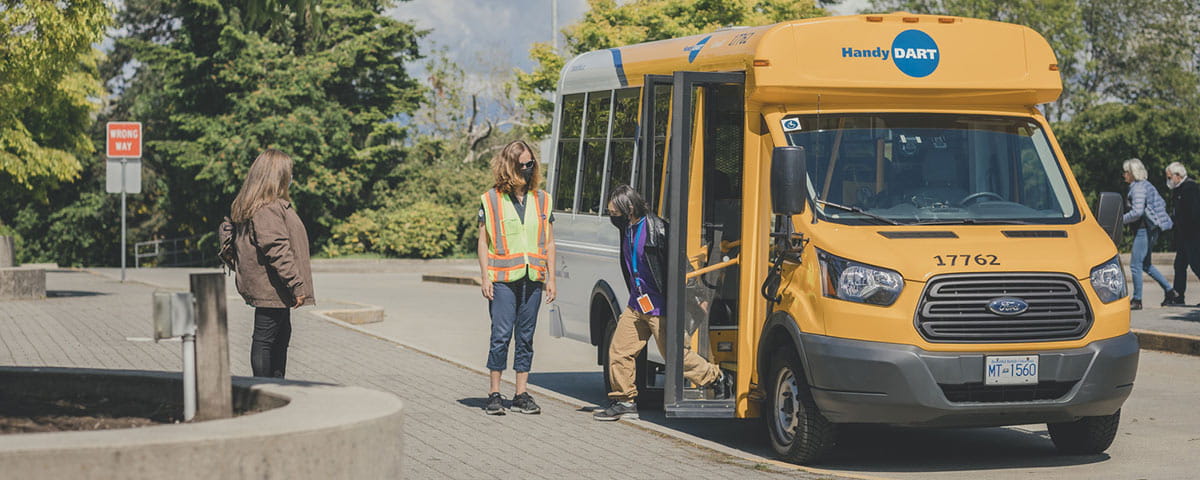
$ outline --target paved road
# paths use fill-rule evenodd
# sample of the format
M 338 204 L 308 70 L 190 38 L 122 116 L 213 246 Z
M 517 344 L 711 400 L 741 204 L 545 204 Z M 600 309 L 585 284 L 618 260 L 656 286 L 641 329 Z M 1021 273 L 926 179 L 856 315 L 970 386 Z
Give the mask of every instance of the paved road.
M 1200 414 L 1195 411 L 1200 392 L 1200 358 L 1143 351 L 1136 388 L 1126 407 L 1118 440 L 1105 456 L 1060 456 L 1054 449 L 1042 425 L 979 429 L 918 429 L 863 427 L 847 430 L 836 455 L 823 468 L 836 473 L 910 479 L 978 477 L 992 479 L 1061 478 L 1070 479 L 1113 478 L 1190 479 L 1200 467 Z M 385 322 L 364 326 L 369 332 L 474 368 L 483 368 L 489 324 L 478 287 L 423 283 L 417 273 L 316 273 L 317 297 L 381 305 L 385 310 Z M 577 407 L 605 401 L 594 347 L 570 340 L 550 338 L 544 325 L 536 332 L 533 383 L 572 398 Z M 659 415 L 643 413 L 642 424 L 667 430 L 680 437 L 723 446 L 752 461 L 766 463 L 773 457 L 756 420 L 668 420 Z M 1200 315 L 1195 308 L 1161 308 L 1149 303 L 1152 290 L 1147 289 L 1147 303 L 1154 306 L 1134 314 L 1134 328 L 1167 325 L 1188 332 L 1200 332 L 1200 324 L 1188 319 Z M 487 386 L 480 376 L 477 385 L 465 385 L 468 390 L 481 392 Z M 149 273 L 165 277 L 176 275 L 170 271 Z
M 287 374 L 292 379 L 355 385 L 394 393 L 405 400 L 405 433 L 403 453 L 405 478 L 421 479 L 460 478 L 687 478 L 692 479 L 781 478 L 794 472 L 739 459 L 619 423 L 600 424 L 573 405 L 544 397 L 542 416 L 509 415 L 495 418 L 482 414 L 487 379 L 483 375 L 392 342 L 334 324 L 305 309 L 293 315 L 294 331 Z M 52 272 L 47 275 L 48 300 L 0 302 L 0 365 L 55 366 L 179 371 L 179 342 L 146 342 L 150 332 L 151 286 L 135 282 L 120 283 L 112 278 L 85 272 Z M 248 354 L 252 310 L 232 301 L 228 312 L 232 370 L 235 375 L 249 375 Z M 141 280 L 160 279 L 162 285 L 179 287 L 186 284 L 186 271 L 145 272 L 135 277 Z M 422 318 L 425 332 L 452 321 L 445 315 L 433 314 Z M 317 280 L 319 293 L 323 285 L 333 286 L 329 279 Z M 818 478 L 809 473 L 800 478 Z
M 1059 456 L 1041 425 L 980 429 L 857 428 L 847 432 L 837 455 L 821 468 L 849 474 L 866 474 L 894 478 L 960 478 L 977 475 L 992 479 L 1025 479 L 1032 475 L 1048 478 L 1193 478 L 1200 465 L 1200 416 L 1195 405 L 1200 396 L 1200 358 L 1146 351 L 1142 355 L 1137 387 L 1125 410 L 1119 439 L 1105 456 Z M 476 287 L 421 283 L 417 274 L 374 274 L 318 273 L 316 281 L 324 295 L 384 306 L 386 321 L 366 329 L 468 365 L 483 366 L 488 328 L 485 304 Z M 570 340 L 549 338 L 546 328 L 539 328 L 535 341 L 536 352 L 533 383 L 575 398 L 582 404 L 604 402 L 604 394 L 593 346 Z M 645 421 L 731 448 L 752 459 L 773 458 L 756 421 L 714 420 L 667 420 L 660 415 L 644 415 Z M 1198 309 L 1158 308 L 1162 292 L 1151 308 L 1138 312 L 1133 322 L 1188 322 L 1177 325 L 1180 330 L 1200 332 L 1200 323 L 1159 317 L 1200 315 Z

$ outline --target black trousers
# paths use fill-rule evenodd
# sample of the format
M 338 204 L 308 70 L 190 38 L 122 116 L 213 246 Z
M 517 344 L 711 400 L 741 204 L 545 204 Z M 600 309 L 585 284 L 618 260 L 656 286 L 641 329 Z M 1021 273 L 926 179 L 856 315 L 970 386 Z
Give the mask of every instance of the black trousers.
M 1174 288 L 1181 296 L 1186 292 L 1187 286 L 1187 270 L 1189 266 L 1194 274 L 1200 277 L 1200 238 L 1196 238 L 1182 239 L 1176 236 L 1176 254 L 1174 260 L 1174 280 L 1173 284 Z
M 292 330 L 290 318 L 290 308 L 266 308 L 260 307 L 255 309 L 254 318 L 254 328 L 251 349 L 251 364 L 254 377 L 270 377 L 283 378 L 286 370 L 287 352 Z

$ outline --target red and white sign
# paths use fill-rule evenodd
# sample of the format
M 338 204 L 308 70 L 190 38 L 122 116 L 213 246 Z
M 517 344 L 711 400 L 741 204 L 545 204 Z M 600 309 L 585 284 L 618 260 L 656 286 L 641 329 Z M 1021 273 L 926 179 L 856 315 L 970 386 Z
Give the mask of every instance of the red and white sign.
M 142 158 L 142 124 L 138 122 L 108 122 L 106 130 L 106 152 L 108 158 Z

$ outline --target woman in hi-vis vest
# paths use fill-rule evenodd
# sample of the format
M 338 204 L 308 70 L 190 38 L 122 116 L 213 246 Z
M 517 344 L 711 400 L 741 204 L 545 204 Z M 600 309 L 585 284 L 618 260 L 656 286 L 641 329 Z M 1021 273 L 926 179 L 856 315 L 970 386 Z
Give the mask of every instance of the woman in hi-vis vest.
M 532 342 L 543 289 L 548 303 L 554 300 L 556 293 L 554 273 L 555 251 L 552 230 L 553 217 L 550 197 L 540 186 L 542 179 L 541 168 L 528 144 L 520 140 L 509 143 L 492 161 L 494 187 L 481 195 L 480 226 L 478 248 L 483 296 L 488 299 L 491 319 L 491 335 L 487 366 L 490 371 L 490 388 L 485 410 L 489 415 L 504 415 L 506 410 L 503 398 L 499 391 L 501 376 L 506 367 L 509 343 L 516 334 L 513 368 L 516 373 L 516 386 L 510 409 L 527 414 L 540 414 L 540 409 L 526 390 L 533 353 Z

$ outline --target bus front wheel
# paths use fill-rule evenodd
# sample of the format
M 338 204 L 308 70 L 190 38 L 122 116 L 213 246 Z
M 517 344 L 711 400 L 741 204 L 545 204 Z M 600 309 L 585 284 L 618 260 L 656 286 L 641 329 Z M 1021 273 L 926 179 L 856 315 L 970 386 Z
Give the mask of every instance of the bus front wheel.
M 1104 452 L 1113 442 L 1117 433 L 1120 415 L 1120 410 L 1111 415 L 1084 417 L 1072 422 L 1054 423 L 1047 424 L 1049 434 L 1056 447 L 1060 452 L 1068 454 L 1098 454 Z
M 776 351 L 772 356 L 770 364 L 768 407 L 764 414 L 771 444 L 774 450 L 787 461 L 800 464 L 815 464 L 830 451 L 835 442 L 835 426 L 821 415 L 810 393 L 799 357 L 792 349 L 784 347 Z

